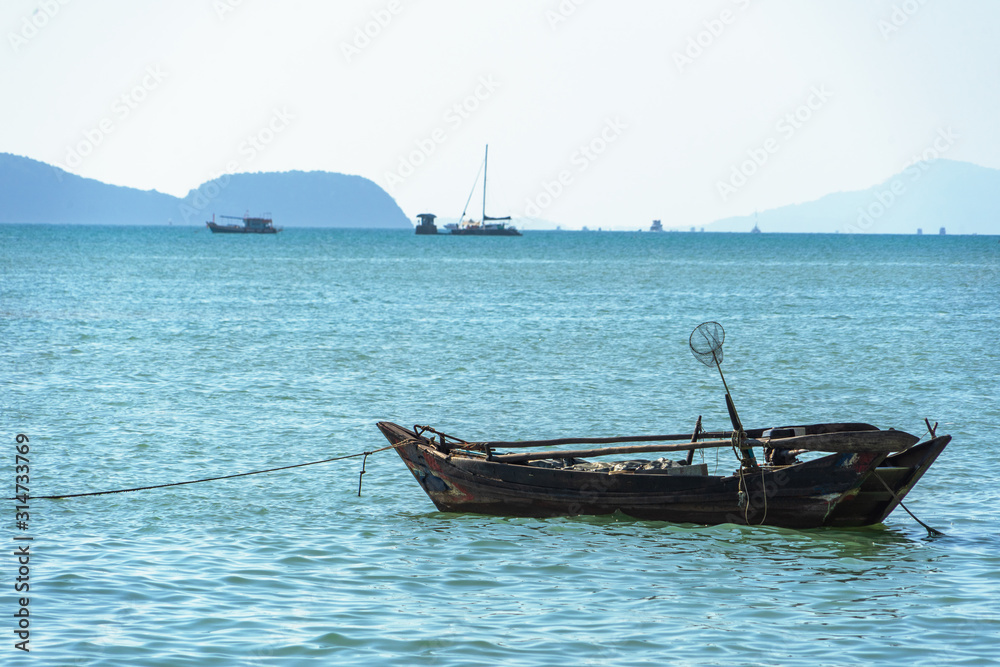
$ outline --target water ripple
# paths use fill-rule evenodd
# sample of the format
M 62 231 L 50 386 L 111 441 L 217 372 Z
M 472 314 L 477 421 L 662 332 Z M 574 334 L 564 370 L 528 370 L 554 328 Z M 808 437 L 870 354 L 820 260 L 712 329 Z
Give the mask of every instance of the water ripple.
M 358 497 L 359 460 L 155 491 L 32 503 L 32 654 L 3 664 L 108 665 L 503 665 L 984 664 L 1000 662 L 1000 526 L 994 508 L 1000 497 L 990 473 L 1000 457 L 995 437 L 1000 359 L 989 343 L 1000 322 L 1000 259 L 995 238 L 765 236 L 752 262 L 742 259 L 742 235 L 529 234 L 513 243 L 434 243 L 403 233 L 286 229 L 278 243 L 227 243 L 182 229 L 26 227 L 0 226 L 4 274 L 0 356 L 11 373 L 3 399 L 7 431 L 31 434 L 33 493 L 103 490 L 201 478 L 328 458 L 383 446 L 376 420 L 431 423 L 469 439 L 647 432 L 690 427 L 700 413 L 709 429 L 728 423 L 717 380 L 691 361 L 686 338 L 697 322 L 718 317 L 727 325 L 727 375 L 745 420 L 763 424 L 850 417 L 918 432 L 926 415 L 956 438 L 906 502 L 920 518 L 948 534 L 934 539 L 899 511 L 882 526 L 851 531 L 678 525 L 612 516 L 537 520 L 438 513 L 391 451 L 369 457 L 362 497 Z

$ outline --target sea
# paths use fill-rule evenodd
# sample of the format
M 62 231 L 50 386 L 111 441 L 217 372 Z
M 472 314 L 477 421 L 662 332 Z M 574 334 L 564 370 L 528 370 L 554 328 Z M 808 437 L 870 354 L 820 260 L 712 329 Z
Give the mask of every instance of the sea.
M 0 660 L 4 665 L 399 665 L 403 666 L 688 665 L 988 665 L 1000 663 L 1000 349 L 1000 236 L 762 234 L 529 231 L 519 238 L 430 237 L 403 230 L 287 229 L 277 235 L 216 235 L 195 227 L 1 225 L 0 294 L 3 526 L 0 565 Z M 469 441 L 689 432 L 700 415 L 707 430 L 729 428 L 720 374 L 691 355 L 688 336 L 705 320 L 725 327 L 723 372 L 746 427 L 856 420 L 927 436 L 926 420 L 954 440 L 904 502 L 913 515 L 945 535 L 933 536 L 900 508 L 873 528 L 807 530 L 644 521 L 622 515 L 533 519 L 438 512 L 406 468 L 375 428 L 378 420 L 427 425 Z M 265 473 L 175 486 L 162 486 L 366 453 L 370 455 Z M 700 458 L 721 475 L 737 469 L 733 452 L 718 449 Z M 56 500 L 41 497 L 136 488 L 159 488 Z

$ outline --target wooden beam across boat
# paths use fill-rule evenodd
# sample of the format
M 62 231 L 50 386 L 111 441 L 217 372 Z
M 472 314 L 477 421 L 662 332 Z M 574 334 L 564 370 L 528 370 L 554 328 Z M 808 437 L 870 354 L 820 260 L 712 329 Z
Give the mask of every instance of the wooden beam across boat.
M 459 447 L 481 450 L 487 447 L 491 449 L 505 449 L 554 446 L 573 444 L 606 444 L 638 442 L 685 441 L 692 437 L 690 432 L 681 434 L 593 437 L 573 437 L 538 440 L 473 442 L 465 443 Z M 803 430 L 805 434 L 823 434 L 837 432 L 878 431 L 877 427 L 864 423 L 826 423 L 810 425 L 782 427 L 782 430 Z M 711 439 L 723 439 L 732 437 L 732 431 L 703 432 L 697 437 Z M 761 438 L 767 429 L 750 429 L 745 432 L 749 438 Z
M 733 445 L 731 440 L 714 440 L 695 443 L 636 445 L 630 445 L 580 450 L 558 450 L 512 454 L 493 455 L 492 461 L 508 463 L 517 463 L 545 459 L 577 458 L 624 454 L 662 452 L 685 451 L 692 449 L 724 447 Z
M 827 452 L 850 453 L 862 452 L 889 453 L 906 450 L 920 439 L 902 431 L 887 430 L 829 433 L 782 438 L 774 441 L 758 441 L 760 446 L 779 446 L 783 449 Z M 623 454 L 682 451 L 694 449 L 726 447 L 732 445 L 732 440 L 712 440 L 692 443 L 640 445 L 630 445 L 580 450 L 556 450 L 516 454 L 493 455 L 492 461 L 507 463 L 520 463 L 534 460 L 594 457 Z
M 606 444 L 640 442 L 661 442 L 690 440 L 691 434 L 679 434 L 595 437 L 574 437 L 540 440 L 506 441 L 473 442 L 468 443 L 478 449 L 487 446 L 493 449 L 503 449 L 548 446 L 557 446 L 571 444 Z M 723 432 L 702 432 L 699 437 L 712 438 L 720 438 L 731 437 L 731 432 L 721 431 Z

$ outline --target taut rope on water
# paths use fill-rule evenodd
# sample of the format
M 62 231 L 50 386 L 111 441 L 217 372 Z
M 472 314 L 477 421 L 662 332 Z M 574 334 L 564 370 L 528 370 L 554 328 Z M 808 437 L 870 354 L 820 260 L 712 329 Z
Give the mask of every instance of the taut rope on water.
M 943 537 L 947 535 L 931 527 L 918 518 L 904 505 L 899 497 L 892 490 L 882 477 L 878 475 L 877 470 L 873 470 L 874 477 L 879 480 L 885 489 L 896 502 L 901 507 L 919 524 L 928 531 L 928 537 Z
M 262 474 L 355 458 L 363 457 L 362 469 L 359 474 L 358 496 L 361 496 L 363 476 L 366 471 L 367 456 L 380 452 L 408 445 L 419 441 L 413 438 L 408 438 L 396 443 L 377 449 L 310 462 L 289 465 L 262 470 L 191 480 L 105 491 L 37 496 L 31 496 L 31 500 L 75 498 L 106 495 L 164 488 Z M 918 523 L 926 529 L 930 537 L 944 536 L 945 534 L 929 526 L 916 517 L 901 501 L 888 485 L 874 470 L 874 477 L 879 480 L 893 499 Z M 743 487 L 743 471 L 741 467 L 740 474 L 741 490 Z M 928 422 L 928 428 L 932 435 L 937 424 L 932 428 Z M 766 516 L 766 485 L 764 485 L 765 505 L 765 518 Z M 16 500 L 16 498 L 6 498 L 6 500 Z
M 410 440 L 405 440 L 398 443 L 377 449 L 316 461 L 296 464 L 261 470 L 200 479 L 137 487 L 105 491 L 37 496 L 31 496 L 31 500 L 48 499 L 58 499 L 105 495 L 155 489 L 199 483 L 261 474 L 354 458 L 363 456 L 365 463 L 369 455 L 408 444 Z M 359 497 L 361 490 L 361 478 L 365 472 L 364 463 L 359 478 Z M 14 500 L 14 498 L 7 498 L 7 500 Z

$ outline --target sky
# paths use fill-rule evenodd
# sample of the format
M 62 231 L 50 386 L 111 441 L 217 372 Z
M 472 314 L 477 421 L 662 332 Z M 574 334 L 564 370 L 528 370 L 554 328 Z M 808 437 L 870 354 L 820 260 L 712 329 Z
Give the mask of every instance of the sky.
M 323 170 L 365 176 L 387 190 L 411 219 L 423 211 L 454 219 L 465 209 L 489 144 L 488 216 L 512 215 L 521 227 L 637 229 L 661 218 L 665 227 L 687 227 L 880 184 L 916 159 L 942 157 L 1000 169 L 1000 3 L 987 0 L 699 0 L 376 0 L 372 1 L 254 0 L 5 0 L 0 7 L 0 92 L 0 151 L 30 157 L 103 182 L 181 195 L 224 172 Z M 478 189 L 468 209 L 478 217 L 483 203 Z

